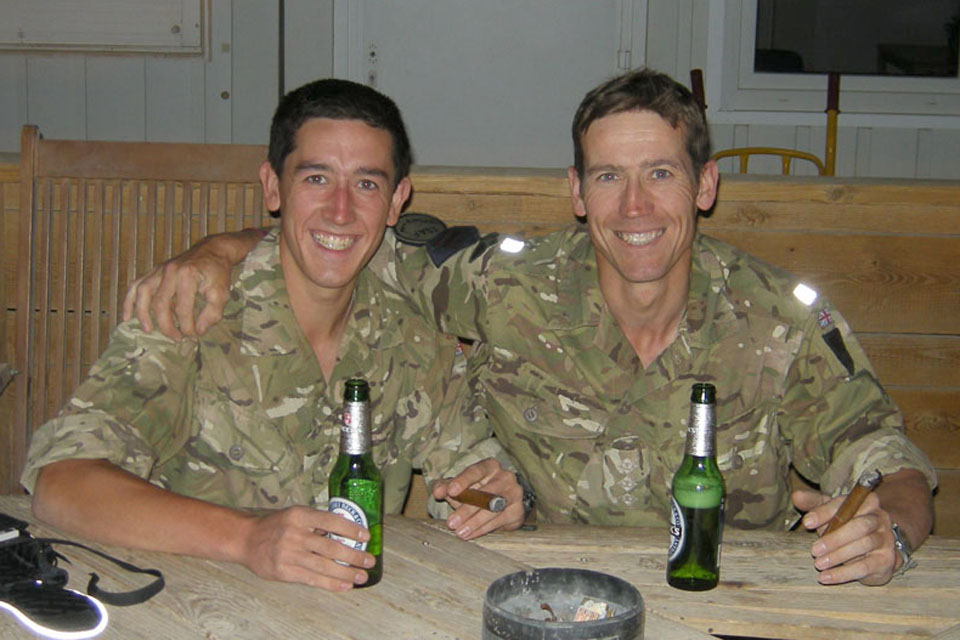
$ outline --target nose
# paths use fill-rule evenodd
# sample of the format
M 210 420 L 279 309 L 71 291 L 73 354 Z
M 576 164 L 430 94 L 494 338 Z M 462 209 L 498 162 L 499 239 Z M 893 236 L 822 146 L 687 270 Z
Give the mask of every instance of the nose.
M 624 217 L 635 217 L 647 214 L 651 212 L 653 208 L 653 202 L 651 196 L 640 179 L 630 177 L 626 182 L 625 189 L 623 196 L 622 210 Z
M 331 206 L 328 211 L 329 216 L 332 221 L 337 224 L 347 224 L 352 220 L 353 214 L 352 192 L 348 184 L 340 183 L 335 187 Z

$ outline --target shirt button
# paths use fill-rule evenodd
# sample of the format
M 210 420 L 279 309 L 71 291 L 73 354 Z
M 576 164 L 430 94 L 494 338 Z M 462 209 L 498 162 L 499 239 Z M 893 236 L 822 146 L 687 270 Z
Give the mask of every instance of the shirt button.
M 538 418 L 538 413 L 535 407 L 530 406 L 523 411 L 523 415 L 524 419 L 528 422 L 535 422 Z
M 234 461 L 238 461 L 242 459 L 243 455 L 243 446 L 236 444 L 231 446 L 228 452 L 229 457 Z
M 731 467 L 734 469 L 740 469 L 743 465 L 744 460 L 741 455 L 738 453 L 731 458 Z

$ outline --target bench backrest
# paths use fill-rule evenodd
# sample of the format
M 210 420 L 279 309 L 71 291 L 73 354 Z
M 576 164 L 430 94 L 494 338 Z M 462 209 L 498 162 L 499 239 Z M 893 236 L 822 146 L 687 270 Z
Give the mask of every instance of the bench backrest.
M 4 250 L 11 250 L 17 237 L 14 363 L 20 374 L 14 378 L 12 423 L 2 437 L 11 454 L 1 461 L 7 486 L 15 487 L 31 432 L 57 412 L 107 344 L 109 333 L 119 320 L 123 295 L 130 283 L 156 263 L 178 253 L 210 232 L 265 225 L 267 219 L 257 173 L 266 153 L 262 146 L 67 141 L 42 139 L 36 126 L 26 126 L 21 133 L 19 227 L 6 235 Z
M 33 126 L 24 129 L 20 171 L 19 215 L 16 229 L 6 224 L 3 238 L 4 266 L 17 271 L 16 317 L 15 362 L 20 372 L 0 403 L 0 442 L 12 455 L 0 457 L 0 490 L 14 491 L 30 432 L 57 411 L 106 344 L 109 331 L 116 324 L 124 291 L 135 276 L 211 232 L 271 224 L 263 206 L 256 170 L 265 155 L 265 147 L 152 143 L 109 143 L 42 140 Z M 940 475 L 941 488 L 935 500 L 937 533 L 960 536 L 960 183 L 940 181 L 893 181 L 724 175 L 715 212 L 701 223 L 704 230 L 800 275 L 832 300 L 853 326 L 887 389 L 903 410 L 909 436 L 929 455 Z M 415 193 L 407 211 L 431 212 L 451 224 L 475 224 L 484 231 L 543 233 L 566 226 L 574 221 L 565 174 L 561 170 L 414 168 Z M 3 416 L 11 390 L 15 397 L 15 410 Z

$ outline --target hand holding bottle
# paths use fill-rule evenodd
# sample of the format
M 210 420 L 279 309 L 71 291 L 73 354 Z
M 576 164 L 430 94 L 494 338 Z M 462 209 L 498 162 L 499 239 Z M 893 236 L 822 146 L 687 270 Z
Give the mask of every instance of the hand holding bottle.
M 243 563 L 261 578 L 301 583 L 334 591 L 346 591 L 367 581 L 367 570 L 375 565 L 374 555 L 353 549 L 326 536 L 330 533 L 352 539 L 369 540 L 369 531 L 334 514 L 308 507 L 296 506 L 251 518 L 242 553 Z

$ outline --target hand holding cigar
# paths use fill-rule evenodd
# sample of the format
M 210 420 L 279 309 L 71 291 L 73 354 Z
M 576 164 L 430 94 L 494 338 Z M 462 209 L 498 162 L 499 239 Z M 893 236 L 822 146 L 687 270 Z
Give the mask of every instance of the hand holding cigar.
M 847 495 L 834 516 L 828 523 L 823 533 L 825 535 L 847 523 L 855 514 L 871 491 L 878 485 L 882 477 L 878 469 L 863 474 L 851 492 Z
M 507 500 L 502 496 L 481 490 L 468 488 L 464 490 L 459 494 L 450 498 L 460 502 L 485 509 L 492 512 L 499 512 L 504 510 L 507 504 Z

